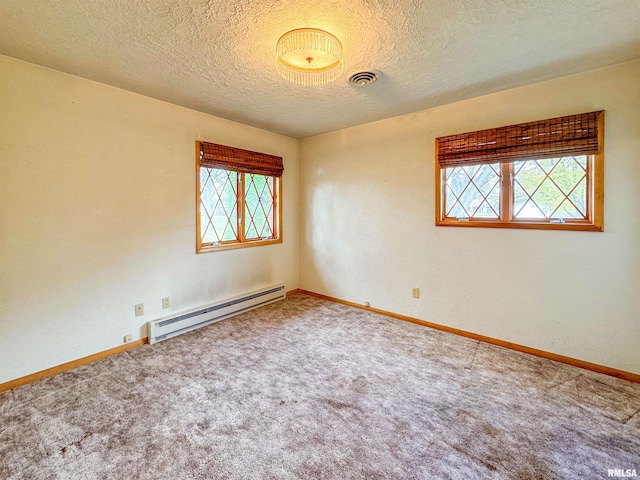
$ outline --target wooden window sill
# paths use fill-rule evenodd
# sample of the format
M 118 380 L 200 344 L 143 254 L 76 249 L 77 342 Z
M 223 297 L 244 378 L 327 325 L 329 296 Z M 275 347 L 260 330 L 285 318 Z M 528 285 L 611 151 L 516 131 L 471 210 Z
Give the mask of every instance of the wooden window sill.
M 205 253 L 218 251 L 260 246 L 282 243 L 282 238 L 269 240 L 241 242 L 218 245 L 207 244 L 203 244 L 200 248 L 196 253 Z
M 527 229 L 554 230 L 581 231 L 588 231 L 601 232 L 604 230 L 602 226 L 584 222 L 580 223 L 573 223 L 569 222 L 565 223 L 533 222 L 512 222 L 486 221 L 479 220 L 473 221 L 441 220 L 443 221 L 436 221 L 436 226 L 467 227 L 494 228 Z

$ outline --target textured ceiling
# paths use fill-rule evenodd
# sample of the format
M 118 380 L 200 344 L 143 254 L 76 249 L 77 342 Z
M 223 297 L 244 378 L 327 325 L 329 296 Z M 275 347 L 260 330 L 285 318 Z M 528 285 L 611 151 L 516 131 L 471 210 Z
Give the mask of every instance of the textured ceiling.
M 166 101 L 297 138 L 330 131 L 559 76 L 640 58 L 640 0 L 201 0 L 0 0 L 0 53 L 36 63 Z M 275 42 L 285 31 L 306 26 L 326 29 L 341 39 L 345 52 L 345 74 L 334 83 L 319 87 L 303 87 L 287 83 L 276 73 L 274 61 Z M 379 82 L 365 87 L 354 87 L 345 81 L 346 74 L 361 67 L 374 68 L 381 73 Z

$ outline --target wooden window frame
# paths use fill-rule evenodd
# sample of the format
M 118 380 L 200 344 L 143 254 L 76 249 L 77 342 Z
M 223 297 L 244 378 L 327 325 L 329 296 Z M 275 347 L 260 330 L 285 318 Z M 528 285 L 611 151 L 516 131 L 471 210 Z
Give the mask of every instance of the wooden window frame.
M 512 177 L 514 167 L 512 161 L 496 161 L 500 166 L 500 216 L 496 219 L 469 218 L 463 220 L 453 217 L 446 217 L 445 204 L 445 179 L 446 167 L 442 167 L 438 160 L 438 138 L 435 143 L 435 178 L 436 190 L 435 208 L 436 226 L 504 228 L 582 231 L 591 231 L 600 232 L 604 230 L 604 116 L 600 114 L 598 118 L 598 152 L 587 156 L 587 180 L 586 219 L 564 219 L 564 223 L 554 223 L 550 219 L 538 220 L 527 219 L 523 220 L 513 218 L 513 211 L 514 191 Z M 530 158 L 518 161 L 539 160 L 534 155 Z M 558 155 L 558 158 L 563 156 L 567 157 L 575 155 Z
M 282 176 L 271 176 L 274 180 L 273 205 L 275 238 L 269 239 L 246 239 L 245 232 L 246 221 L 245 202 L 245 177 L 250 174 L 233 169 L 229 169 L 237 174 L 236 196 L 237 228 L 239 240 L 221 241 L 217 245 L 213 242 L 203 242 L 201 224 L 202 193 L 200 187 L 201 183 L 201 168 L 210 168 L 201 165 L 201 147 L 200 142 L 196 142 L 196 253 L 202 253 L 243 248 L 276 244 L 283 242 L 282 215 Z M 264 173 L 255 173 L 261 175 Z

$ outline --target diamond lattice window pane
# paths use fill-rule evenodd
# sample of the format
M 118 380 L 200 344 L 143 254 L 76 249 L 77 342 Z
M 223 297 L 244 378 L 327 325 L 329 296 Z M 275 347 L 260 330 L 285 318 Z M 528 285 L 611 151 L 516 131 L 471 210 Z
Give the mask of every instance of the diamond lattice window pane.
M 468 217 L 469 215 L 464 209 L 461 204 L 457 200 L 451 188 L 447 184 L 446 189 L 445 197 L 447 201 L 446 208 L 446 217 L 452 217 L 459 218 Z
M 514 180 L 518 182 L 527 195 L 532 195 L 541 183 L 547 178 L 547 174 L 543 170 L 536 161 L 526 161 L 524 162 L 515 162 L 514 167 L 515 173 Z
M 530 212 L 525 211 L 524 208 L 525 204 L 529 201 L 529 196 L 524 189 L 516 179 L 513 183 L 513 191 L 514 199 L 513 210 L 515 218 L 538 218 L 536 217 L 532 217 Z M 535 207 L 535 213 L 540 211 Z
M 585 217 L 587 210 L 587 180 L 585 175 L 581 180 L 569 196 L 569 198 L 577 209 L 580 211 L 581 217 Z
M 273 207 L 274 203 L 275 181 L 275 177 L 253 174 L 245 174 L 245 235 L 247 239 L 254 239 L 275 237 L 274 219 L 274 212 Z
M 226 241 L 237 241 L 237 189 L 238 173 L 230 171 L 203 167 L 200 169 L 201 197 L 201 206 L 200 210 L 202 238 L 202 243 L 218 243 Z
M 459 197 L 468 186 L 471 178 L 472 178 L 479 166 L 471 166 L 469 167 L 455 167 L 446 169 L 447 175 L 446 184 L 451 190 L 455 197 Z
M 514 217 L 521 219 L 585 218 L 587 199 L 586 180 L 587 156 L 582 156 L 514 162 Z
M 563 160 L 561 159 L 553 158 L 550 158 L 546 159 L 536 160 L 537 165 L 544 171 L 545 175 L 546 174 L 550 173 L 555 167 L 559 161 Z
M 521 208 L 517 214 L 517 218 L 536 219 L 542 219 L 546 218 L 543 212 L 533 200 L 528 200 Z
M 445 191 L 445 209 L 447 217 L 498 218 L 500 209 L 500 164 L 487 164 L 483 165 L 447 168 L 445 175 L 446 182 Z
M 532 199 L 543 213 L 546 218 L 551 218 L 559 206 L 564 201 L 565 196 L 559 188 L 547 177 L 540 185 L 532 196 Z
M 554 218 L 583 218 L 584 216 L 575 206 L 574 204 L 567 199 L 559 206 L 557 210 L 553 215 Z
M 587 161 L 588 157 L 585 155 L 581 155 L 583 156 L 570 157 L 573 158 L 575 162 L 579 164 L 583 170 L 585 170 L 586 173 L 587 165 Z
M 568 195 L 581 180 L 586 177 L 586 170 L 572 157 L 567 157 L 560 160 L 550 176 L 565 195 Z
M 201 195 L 200 212 L 200 216 L 202 241 L 206 243 L 210 243 L 216 240 L 215 234 L 211 220 L 211 213 L 214 209 L 216 197 L 213 181 L 210 175 L 210 170 L 205 168 L 200 168 L 200 189 Z

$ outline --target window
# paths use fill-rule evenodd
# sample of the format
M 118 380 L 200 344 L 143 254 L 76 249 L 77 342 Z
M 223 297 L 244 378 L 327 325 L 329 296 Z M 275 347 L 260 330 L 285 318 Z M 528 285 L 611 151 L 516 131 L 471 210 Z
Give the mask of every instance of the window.
M 444 137 L 436 138 L 436 225 L 578 230 L 603 231 L 603 128 L 604 112 L 600 111 Z
M 264 154 L 206 142 L 197 142 L 196 168 L 197 180 L 197 253 L 203 252 L 270 244 L 282 242 L 281 205 L 281 194 L 282 158 Z

